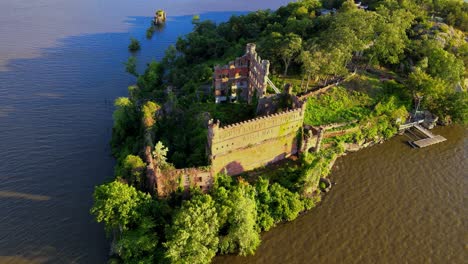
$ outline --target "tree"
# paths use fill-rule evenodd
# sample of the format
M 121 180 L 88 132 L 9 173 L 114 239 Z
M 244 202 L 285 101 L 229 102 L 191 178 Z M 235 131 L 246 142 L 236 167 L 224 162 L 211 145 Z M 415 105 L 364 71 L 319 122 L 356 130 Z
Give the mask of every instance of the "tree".
M 465 71 L 465 69 L 462 61 L 458 59 L 451 53 L 439 47 L 435 47 L 431 44 L 427 49 L 426 53 L 428 58 L 428 72 L 431 76 L 442 79 L 452 84 L 455 84 L 459 82 Z
M 146 33 L 146 37 L 147 39 L 151 39 L 155 31 L 155 27 L 153 25 L 149 25 L 151 26 L 147 29 Z
M 137 77 L 138 77 L 138 73 L 136 71 L 136 57 L 132 56 L 126 61 L 128 62 L 124 63 L 126 67 L 126 71 L 131 74 Z
M 283 221 L 290 221 L 295 219 L 304 208 L 304 205 L 300 198 L 299 194 L 289 190 L 276 183 L 270 185 L 267 179 L 261 179 L 256 183 L 257 201 L 258 219 L 257 223 L 262 230 L 268 230 L 277 223 Z
M 155 119 L 156 112 L 161 108 L 157 103 L 150 101 L 145 102 L 145 103 L 142 108 L 143 118 L 143 124 L 146 129 L 148 129 L 152 127 L 155 123 L 156 122 Z
M 192 24 L 196 24 L 200 22 L 200 15 L 194 15 L 192 18 Z
M 220 252 L 224 254 L 231 253 L 237 253 L 242 256 L 253 254 L 260 243 L 260 237 L 258 233 L 256 224 L 257 218 L 257 210 L 254 195 L 254 189 L 246 182 L 241 181 L 232 185 L 231 177 L 226 175 L 218 175 L 217 183 L 212 192 L 218 214 L 220 229 L 225 231 L 221 234 L 219 246 Z
M 114 124 L 114 128 L 118 128 L 119 130 L 123 130 L 124 127 L 128 125 L 127 123 L 134 120 L 132 120 L 134 116 L 132 112 L 133 104 L 128 97 L 120 97 L 115 100 L 114 105 L 116 109 L 113 114 Z
M 370 60 L 371 62 L 374 58 L 381 62 L 386 63 L 395 64 L 399 63 L 402 56 L 409 41 L 406 32 L 411 26 L 415 16 L 406 10 L 402 9 L 391 10 L 382 5 L 377 8 L 377 12 L 379 15 L 376 25 L 376 36 L 370 48 Z
M 320 44 L 320 49 L 324 51 L 321 60 L 321 67 L 320 71 L 321 75 L 328 76 L 344 75 L 348 72 L 346 67 L 353 57 L 353 53 L 360 53 L 369 48 L 372 44 L 374 36 L 374 29 L 376 21 L 376 16 L 375 12 L 368 12 L 358 9 L 351 9 L 344 12 L 339 12 L 335 15 L 324 20 L 326 29 L 321 32 L 318 44 Z M 347 2 L 348 5 L 355 5 L 351 2 Z
M 121 156 L 122 160 L 127 155 L 132 153 L 126 153 L 120 148 L 125 147 L 132 147 L 134 146 L 132 138 L 136 136 L 138 132 L 140 122 L 138 122 L 139 116 L 135 106 L 133 102 L 129 98 L 125 97 L 120 97 L 116 99 L 114 104 L 116 109 L 114 110 L 113 115 L 114 122 L 113 129 L 112 138 L 111 142 L 113 154 Z M 132 144 L 126 144 L 130 142 Z
M 302 38 L 304 39 L 309 37 L 311 36 L 307 33 L 312 30 L 314 26 L 314 20 L 308 18 L 304 18 L 304 19 L 289 19 L 285 27 L 285 32 L 289 32 L 294 33 L 298 35 Z
M 134 52 L 140 50 L 140 44 L 138 40 L 134 38 L 131 38 L 131 41 L 128 47 L 129 51 Z
M 294 220 L 304 208 L 298 193 L 294 193 L 283 187 L 277 183 L 275 183 L 270 186 L 269 190 L 271 194 L 271 202 L 269 205 L 271 214 L 273 218 L 277 222 L 285 220 L 290 221 Z
M 110 183 L 101 185 L 96 187 L 93 195 L 94 197 L 94 204 L 91 210 L 91 214 L 95 215 L 97 222 L 104 222 L 107 231 L 118 229 L 122 231 L 128 230 L 130 225 L 136 223 L 141 219 L 142 215 L 141 213 L 151 200 L 151 198 L 148 194 L 138 191 L 133 187 L 118 181 L 114 181 Z
M 130 184 L 135 186 L 136 187 L 140 187 L 141 185 L 144 181 L 143 176 L 144 178 L 144 172 L 146 168 L 146 165 L 139 156 L 131 155 L 127 155 L 122 164 L 121 169 L 116 168 L 116 172 L 117 176 L 120 176 L 127 180 Z
M 343 2 L 339 10 L 341 12 L 351 12 L 359 10 L 355 4 L 354 0 L 347 0 Z
M 306 90 L 308 90 L 309 86 L 310 78 L 312 74 L 316 75 L 319 72 L 321 63 L 322 53 L 318 51 L 310 52 L 312 51 L 303 50 L 298 57 L 298 62 L 299 60 L 302 64 L 302 71 L 305 73 L 302 79 L 301 84 L 301 89 L 304 80 L 304 76 L 307 76 Z
M 458 0 L 449 0 L 445 1 L 439 1 L 435 2 L 435 9 L 441 13 L 442 17 L 444 17 L 447 23 L 457 27 L 464 31 L 468 31 L 468 4 L 466 1 Z
M 200 194 L 187 201 L 183 202 L 182 207 L 178 210 L 174 216 L 172 224 L 168 226 L 166 234 L 167 240 L 164 244 L 167 250 L 165 255 L 167 259 L 173 263 L 191 263 L 195 264 L 202 263 L 210 263 L 216 253 L 218 245 L 218 234 L 219 228 L 216 210 L 213 201 L 209 195 Z
M 146 68 L 145 73 L 139 76 L 138 77 L 137 83 L 142 92 L 142 96 L 143 96 L 147 95 L 155 90 L 161 89 L 163 88 L 161 84 L 162 84 L 164 68 L 161 64 L 155 61 L 153 61 L 148 64 L 147 70 Z
M 359 52 L 368 48 L 371 44 L 374 37 L 374 31 L 377 15 L 373 12 L 367 12 L 359 9 L 338 13 L 332 17 L 329 23 L 330 24 L 328 28 L 322 32 L 320 40 L 321 46 L 327 49 L 327 51 L 331 49 L 338 49 L 345 53 Z M 345 3 L 350 3 L 349 1 Z
M 326 84 L 329 76 L 337 76 L 344 75 L 348 73 L 346 66 L 347 62 L 351 59 L 352 55 L 349 51 L 344 50 L 337 48 L 333 48 L 324 53 L 319 53 L 323 55 L 320 58 L 320 65 L 319 74 L 322 76 L 326 76 L 325 81 Z
M 257 195 L 256 199 L 257 205 L 257 224 L 261 230 L 268 231 L 271 227 L 275 226 L 276 220 L 271 216 L 270 209 L 269 205 L 271 204 L 271 195 L 269 189 L 269 181 L 266 179 L 260 178 L 257 182 L 255 186 L 256 191 Z
M 417 67 L 414 71 L 409 74 L 408 79 L 408 85 L 415 95 L 416 93 L 419 97 L 423 95 L 437 94 L 443 92 L 445 85 L 438 87 L 438 82 L 431 77 L 431 76 L 421 69 L 422 68 Z
M 263 57 L 267 57 L 270 62 L 270 72 L 274 73 L 284 69 L 280 69 L 281 63 L 281 59 L 279 55 L 278 50 L 282 40 L 282 34 L 274 30 L 266 36 L 260 38 L 257 43 L 257 48 L 260 54 L 261 53 Z
M 408 77 L 408 85 L 413 91 L 413 93 L 419 97 L 423 96 L 422 106 L 430 111 L 435 114 L 443 118 L 448 114 L 448 112 L 445 106 L 448 104 L 447 100 L 449 95 L 455 91 L 449 88 L 451 85 L 443 80 L 439 78 L 434 78 L 419 68 L 416 68 Z
M 116 245 L 116 251 L 121 258 L 126 263 L 150 264 L 155 263 L 155 252 L 157 251 L 158 239 L 158 235 L 152 230 L 155 226 L 154 220 L 150 217 L 143 217 L 141 221 L 139 221 L 137 228 L 130 230 L 124 231 Z
M 290 64 L 291 62 L 297 55 L 300 51 L 302 47 L 302 39 L 297 35 L 293 33 L 290 33 L 285 36 L 284 37 L 280 43 L 280 45 L 278 51 L 282 60 L 284 64 L 284 76 L 287 76 L 287 72 Z
M 177 56 L 177 51 L 174 45 L 170 45 L 165 51 L 165 55 L 162 60 L 163 66 L 169 69 L 175 68 L 173 67 L 177 66 L 175 64 Z
M 456 91 L 448 94 L 446 99 L 444 103 L 444 107 L 443 108 L 446 112 L 453 120 L 465 125 L 468 124 L 468 93 L 463 91 L 459 92 Z
M 164 168 L 168 166 L 167 159 L 166 157 L 168 152 L 168 148 L 164 146 L 162 142 L 160 141 L 159 140 L 156 144 L 152 154 L 157 163 L 157 164 L 160 168 Z

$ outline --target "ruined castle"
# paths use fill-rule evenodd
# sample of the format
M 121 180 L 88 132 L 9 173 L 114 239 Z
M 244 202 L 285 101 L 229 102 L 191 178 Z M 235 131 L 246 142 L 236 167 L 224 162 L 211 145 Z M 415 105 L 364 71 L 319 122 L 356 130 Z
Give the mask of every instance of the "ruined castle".
M 206 167 L 162 170 L 158 167 L 151 154 L 152 145 L 148 145 L 145 150 L 146 161 L 148 165 L 147 170 L 148 184 L 160 196 L 165 196 L 180 188 L 187 189 L 195 187 L 205 191 L 213 185 L 215 176 L 220 173 L 225 173 L 229 175 L 237 175 L 247 171 L 262 167 L 308 150 L 312 147 L 317 147 L 320 135 L 309 130 L 303 134 L 304 115 L 306 108 L 306 102 L 291 94 L 291 89 L 287 87 L 282 94 L 266 95 L 267 82 L 269 71 L 269 61 L 260 59 L 255 50 L 255 44 L 247 44 L 246 54 L 225 66 L 215 66 L 213 78 L 216 102 L 243 100 L 250 103 L 254 97 L 258 97 L 257 118 L 225 126 L 219 122 L 211 119 L 208 123 L 207 144 L 207 153 L 210 165 Z
M 216 103 L 226 102 L 241 101 L 251 103 L 253 96 L 262 97 L 266 95 L 267 81 L 270 63 L 268 60 L 262 60 L 258 55 L 256 51 L 256 45 L 250 42 L 246 47 L 245 55 L 234 60 L 223 66 L 215 66 L 213 77 L 213 84 Z

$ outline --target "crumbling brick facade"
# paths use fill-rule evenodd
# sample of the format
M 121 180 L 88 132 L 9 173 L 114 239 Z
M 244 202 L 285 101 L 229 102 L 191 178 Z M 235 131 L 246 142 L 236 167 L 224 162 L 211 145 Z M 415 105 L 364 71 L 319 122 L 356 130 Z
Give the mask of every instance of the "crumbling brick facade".
M 219 173 L 225 173 L 232 176 L 276 162 L 308 149 L 300 146 L 306 103 L 289 94 L 277 95 L 277 97 L 284 96 L 292 100 L 291 109 L 258 117 L 250 120 L 222 127 L 218 121 L 209 120 L 208 126 L 207 147 L 210 163 L 210 167 L 176 169 L 172 168 L 160 169 L 152 154 L 152 141 L 145 149 L 145 157 L 147 164 L 147 185 L 149 190 L 162 198 L 179 189 L 186 190 L 193 188 L 198 188 L 205 192 L 213 186 L 215 177 Z M 313 144 L 314 138 L 304 137 L 307 145 Z M 278 101 L 270 98 L 263 103 L 268 104 Z
M 209 190 L 212 186 L 214 182 L 211 172 L 209 168 L 185 168 L 181 169 L 175 169 L 157 170 L 156 176 L 157 180 L 157 193 L 159 197 L 163 197 L 167 196 L 171 193 L 179 189 L 188 191 L 191 188 L 198 188 L 203 191 Z
M 213 78 L 214 94 L 216 99 L 216 103 L 221 103 L 219 102 L 242 100 L 250 103 L 254 96 L 261 98 L 266 94 L 267 83 L 267 79 L 269 72 L 269 68 L 270 62 L 267 60 L 262 60 L 258 55 L 256 51 L 256 45 L 252 43 L 246 44 L 246 53 L 241 57 L 239 57 L 223 66 L 215 66 Z
M 215 92 L 216 102 L 243 100 L 251 104 L 253 97 L 258 97 L 257 118 L 222 127 L 219 121 L 210 120 L 208 124 L 207 151 L 211 167 L 199 168 L 171 169 L 161 170 L 151 154 L 151 147 L 153 143 L 146 147 L 145 152 L 147 166 L 147 183 L 150 189 L 163 197 L 179 189 L 199 188 L 204 191 L 208 190 L 214 185 L 214 179 L 218 173 L 226 173 L 232 176 L 276 162 L 303 151 L 307 151 L 317 143 L 317 136 L 310 131 L 302 137 L 304 117 L 307 102 L 291 94 L 291 87 L 287 85 L 283 94 L 266 96 L 266 90 L 270 64 L 268 60 L 262 60 L 255 51 L 255 44 L 247 44 L 245 54 L 224 66 L 216 66 L 214 70 L 213 83 Z
M 251 120 L 222 127 L 220 127 L 220 123 L 210 120 L 208 130 L 208 143 L 209 155 L 211 163 L 211 171 L 213 175 L 221 172 L 225 172 L 229 175 L 236 175 L 283 159 L 299 152 L 299 135 L 302 130 L 305 108 L 305 102 L 302 102 L 300 107 L 271 115 L 259 117 Z

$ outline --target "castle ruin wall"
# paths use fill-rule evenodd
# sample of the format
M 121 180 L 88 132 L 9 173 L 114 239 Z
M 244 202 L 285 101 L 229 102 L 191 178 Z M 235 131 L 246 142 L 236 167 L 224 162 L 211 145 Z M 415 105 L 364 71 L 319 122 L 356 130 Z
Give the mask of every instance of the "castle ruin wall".
M 246 44 L 246 50 L 244 55 L 234 60 L 223 66 L 218 65 L 214 67 L 213 79 L 214 93 L 216 99 L 216 103 L 227 101 L 233 101 L 240 99 L 250 103 L 255 96 L 260 98 L 265 95 L 267 86 L 267 79 L 269 72 L 269 66 L 270 64 L 268 60 L 262 60 L 258 55 L 256 51 L 256 45 L 252 43 Z
M 210 121 L 208 132 L 208 146 L 211 163 L 211 170 L 213 174 L 225 172 L 229 175 L 234 175 L 263 166 L 288 157 L 297 153 L 299 149 L 298 132 L 302 131 L 305 107 L 304 102 L 301 107 L 272 115 L 260 117 L 250 120 L 223 127 L 217 122 Z

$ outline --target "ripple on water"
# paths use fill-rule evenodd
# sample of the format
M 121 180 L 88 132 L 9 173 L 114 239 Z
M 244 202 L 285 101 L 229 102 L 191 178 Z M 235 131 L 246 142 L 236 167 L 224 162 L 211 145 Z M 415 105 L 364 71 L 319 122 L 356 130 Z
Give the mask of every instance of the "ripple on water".
M 465 129 L 457 126 L 436 129 L 435 133 L 441 133 L 449 141 L 424 149 L 412 149 L 407 146 L 404 137 L 396 137 L 388 142 L 339 158 L 330 176 L 332 180 L 338 183 L 316 208 L 301 216 L 295 221 L 283 224 L 262 235 L 262 243 L 255 256 L 243 257 L 230 256 L 217 257 L 215 263 L 463 263 L 466 256 L 464 235 L 465 229 L 463 223 L 467 212 L 463 203 L 464 197 L 463 182 L 466 182 L 465 172 L 466 160 L 464 156 L 468 146 L 464 144 Z

